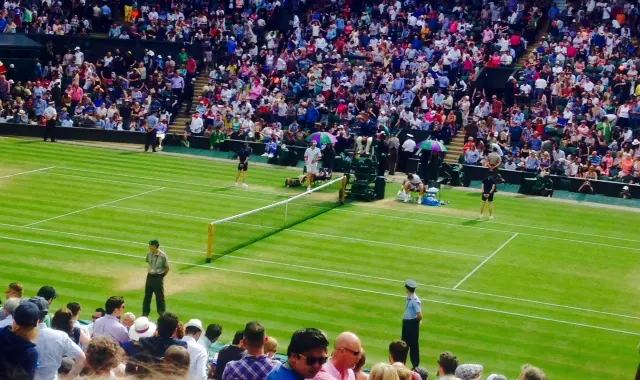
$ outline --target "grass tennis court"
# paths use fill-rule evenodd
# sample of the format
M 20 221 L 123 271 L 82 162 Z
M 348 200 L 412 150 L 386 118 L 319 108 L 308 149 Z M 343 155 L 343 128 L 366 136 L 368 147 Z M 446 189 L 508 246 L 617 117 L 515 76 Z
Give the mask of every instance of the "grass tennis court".
M 86 317 L 89 310 L 103 305 L 108 295 L 125 295 L 128 310 L 140 315 L 144 287 L 146 242 L 157 237 L 173 263 L 166 284 L 169 308 L 183 319 L 196 318 L 224 325 L 224 343 L 249 320 L 259 319 L 280 343 L 280 351 L 285 352 L 292 331 L 304 326 L 324 329 L 331 339 L 346 329 L 360 335 L 370 364 L 387 360 L 387 343 L 399 338 L 404 302 L 404 279 L 417 279 L 425 318 L 421 331 L 421 363 L 434 375 L 437 355 L 446 349 L 455 352 L 463 363 L 482 363 L 486 374 L 502 373 L 514 379 L 525 362 L 539 366 L 553 379 L 631 378 L 636 371 L 640 333 L 640 245 L 638 213 L 496 195 L 496 221 L 478 221 L 479 194 L 446 189 L 442 196 L 452 204 L 439 209 L 393 202 L 398 185 L 388 185 L 388 199 L 371 204 L 349 203 L 204 264 L 209 222 L 268 205 L 302 192 L 283 188 L 283 178 L 297 174 L 285 169 L 250 167 L 248 192 L 232 187 L 236 164 L 232 163 L 1 138 L 0 151 L 0 285 L 20 280 L 30 296 L 42 285 L 54 285 L 61 296 L 53 304 L 54 309 L 74 300 L 81 303 Z

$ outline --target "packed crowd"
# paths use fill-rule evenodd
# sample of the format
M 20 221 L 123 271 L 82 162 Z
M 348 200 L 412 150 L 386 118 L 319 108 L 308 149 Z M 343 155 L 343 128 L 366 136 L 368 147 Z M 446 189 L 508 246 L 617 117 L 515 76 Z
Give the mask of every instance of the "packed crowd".
M 640 179 L 640 85 L 638 79 L 638 20 L 636 6 L 631 3 L 617 5 L 589 0 L 576 9 L 572 7 L 561 11 L 553 5 L 549 12 L 551 18 L 548 37 L 544 35 L 536 51 L 525 61 L 524 69 L 506 82 L 503 98 L 493 96 L 490 101 L 477 91 L 464 107 L 474 120 L 465 127 L 464 163 L 493 165 L 499 160 L 506 169 L 545 173 L 590 179 L 618 180 L 627 183 L 638 183 Z M 583 189 L 587 192 L 591 190 L 588 186 Z
M 364 372 L 366 353 L 358 336 L 347 331 L 336 336 L 332 349 L 327 334 L 313 328 L 302 329 L 294 332 L 284 355 L 278 355 L 278 342 L 267 334 L 265 327 L 258 322 L 249 322 L 244 329 L 235 333 L 232 342 L 214 353 L 211 349 L 222 333 L 222 326 L 212 323 L 205 328 L 200 320 L 192 319 L 185 323 L 175 314 L 168 312 L 161 315 L 155 323 L 144 317 L 136 317 L 132 312 L 125 312 L 128 303 L 120 296 L 109 297 L 104 308 L 97 308 L 92 315 L 92 323 L 84 324 L 80 322 L 83 309 L 79 303 L 72 302 L 60 307 L 53 307 L 58 293 L 52 286 L 42 286 L 34 297 L 25 296 L 23 285 L 11 282 L 6 291 L 6 300 L 0 312 L 0 371 L 7 380 L 28 379 L 48 380 L 57 378 L 108 379 L 122 378 L 141 379 L 231 379 L 274 380 L 307 379 L 328 380 L 340 379 L 375 380 L 428 380 L 429 371 L 421 367 L 410 369 L 406 366 L 409 348 L 402 340 L 392 341 L 388 346 L 389 362 L 374 364 L 369 374 Z M 478 364 L 462 364 L 452 352 L 444 352 L 438 356 L 437 374 L 430 378 L 452 380 L 507 380 L 505 376 L 497 374 L 485 375 L 483 366 Z M 543 370 L 526 364 L 522 368 L 519 380 L 546 380 Z
M 44 124 L 47 118 L 55 117 L 61 127 L 92 127 L 110 130 L 124 130 L 143 131 L 155 127 L 159 135 L 163 135 L 185 101 L 190 103 L 193 95 L 197 66 L 194 58 L 188 55 L 184 48 L 176 57 L 155 55 L 153 51 L 146 51 L 144 57 L 136 57 L 130 52 L 109 52 L 95 62 L 88 62 L 79 46 L 58 55 L 54 50 L 47 50 L 49 60 L 45 66 L 38 64 L 36 78 L 32 81 L 22 82 L 7 78 L 7 74 L 0 74 L 0 121 L 28 124 Z

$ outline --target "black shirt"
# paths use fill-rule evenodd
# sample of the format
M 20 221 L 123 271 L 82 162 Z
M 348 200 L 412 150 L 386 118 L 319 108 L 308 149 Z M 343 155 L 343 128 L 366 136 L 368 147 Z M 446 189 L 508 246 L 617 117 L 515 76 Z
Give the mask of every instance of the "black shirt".
M 482 180 L 483 188 L 483 192 L 484 194 L 488 194 L 492 193 L 493 186 L 496 185 L 496 181 L 494 177 L 489 176 Z
M 250 155 L 250 151 L 246 148 L 242 148 L 238 153 L 238 156 L 240 163 L 245 163 L 247 159 Z
M 244 355 L 244 350 L 238 347 L 233 345 L 229 345 L 222 348 L 219 352 L 217 361 L 215 374 L 214 379 L 222 379 L 225 367 L 230 361 L 240 360 Z

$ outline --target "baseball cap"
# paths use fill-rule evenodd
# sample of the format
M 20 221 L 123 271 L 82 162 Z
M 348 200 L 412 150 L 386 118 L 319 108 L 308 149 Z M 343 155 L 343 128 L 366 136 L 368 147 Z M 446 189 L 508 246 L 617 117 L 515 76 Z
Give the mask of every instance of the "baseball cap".
M 191 319 L 184 325 L 185 329 L 188 327 L 195 327 L 199 329 L 200 331 L 204 331 L 203 330 L 202 322 L 200 320 L 196 319 Z
M 48 312 L 48 309 L 49 305 L 46 299 L 42 297 L 38 296 L 34 297 L 32 297 L 28 299 L 24 299 L 21 301 L 21 305 L 28 303 L 34 304 L 38 309 L 40 313 L 40 318 L 44 317 Z
M 48 301 L 57 298 L 57 294 L 55 288 L 51 286 L 44 286 L 39 289 L 39 290 L 37 294 L 38 297 L 41 297 Z
M 129 336 L 132 341 L 137 341 L 141 338 L 152 337 L 156 331 L 157 326 L 146 317 L 140 317 L 135 320 L 134 324 L 129 329 Z
M 17 325 L 24 327 L 36 327 L 40 318 L 40 311 L 37 305 L 33 303 L 29 302 L 25 302 L 17 307 L 13 315 L 14 320 Z

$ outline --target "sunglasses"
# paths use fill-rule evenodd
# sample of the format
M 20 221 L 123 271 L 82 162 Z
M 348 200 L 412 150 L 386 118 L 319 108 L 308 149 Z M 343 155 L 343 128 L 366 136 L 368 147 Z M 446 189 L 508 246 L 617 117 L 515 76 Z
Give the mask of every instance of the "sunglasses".
M 308 366 L 312 366 L 316 364 L 323 365 L 327 362 L 328 358 L 327 356 L 317 357 L 307 357 L 301 354 L 298 354 L 298 357 L 305 359 Z
M 361 352 L 362 351 L 356 351 L 349 349 L 345 347 L 343 347 L 341 348 L 349 352 L 355 356 L 360 356 Z

